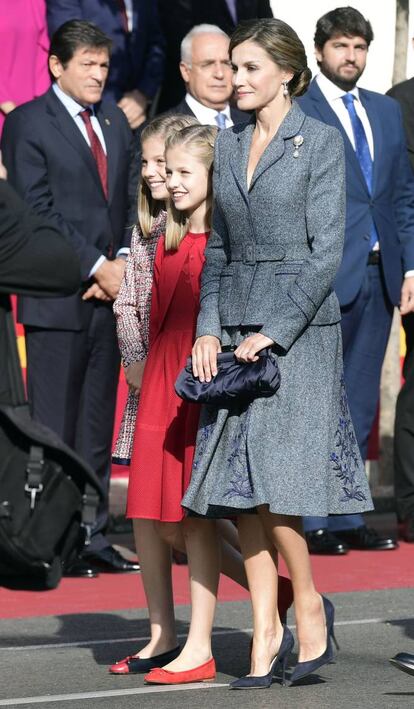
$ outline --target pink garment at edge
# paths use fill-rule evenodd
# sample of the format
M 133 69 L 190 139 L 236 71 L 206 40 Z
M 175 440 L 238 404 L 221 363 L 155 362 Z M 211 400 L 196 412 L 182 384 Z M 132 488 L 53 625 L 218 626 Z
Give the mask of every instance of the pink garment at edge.
M 27 102 L 45 92 L 50 87 L 50 80 L 48 72 L 48 57 L 49 41 L 47 32 L 45 0 L 0 0 L 0 104 L 6 101 L 11 101 L 17 105 Z M 0 110 L 0 136 L 5 118 L 4 114 Z

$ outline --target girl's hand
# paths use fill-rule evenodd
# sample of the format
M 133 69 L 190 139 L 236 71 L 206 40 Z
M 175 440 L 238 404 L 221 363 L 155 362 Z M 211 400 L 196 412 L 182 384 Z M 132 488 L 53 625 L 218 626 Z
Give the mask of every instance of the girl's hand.
M 146 359 L 141 361 L 133 362 L 129 366 L 125 368 L 125 377 L 130 391 L 134 392 L 137 396 L 140 392 L 142 383 L 142 379 L 146 362 Z
M 257 353 L 263 349 L 275 345 L 274 341 L 266 336 L 259 333 L 250 336 L 243 340 L 237 348 L 234 353 L 238 360 L 245 363 L 257 361 L 258 359 Z
M 221 347 L 220 340 L 213 336 L 202 336 L 196 340 L 192 350 L 192 367 L 194 376 L 199 378 L 200 382 L 210 382 L 212 378 L 217 374 L 217 353 L 221 351 Z

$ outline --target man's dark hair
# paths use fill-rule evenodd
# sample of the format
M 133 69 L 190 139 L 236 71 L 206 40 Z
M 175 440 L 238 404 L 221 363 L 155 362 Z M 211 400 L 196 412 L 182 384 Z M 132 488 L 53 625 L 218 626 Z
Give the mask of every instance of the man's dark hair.
M 333 37 L 343 35 L 350 37 L 364 37 L 368 47 L 373 39 L 373 31 L 370 22 L 364 18 L 362 14 L 357 10 L 349 6 L 334 9 L 321 17 L 317 22 L 314 40 L 315 44 L 318 49 L 322 49 L 325 43 Z
M 64 68 L 73 57 L 75 52 L 80 48 L 106 49 L 110 55 L 112 44 L 111 39 L 97 26 L 87 21 L 74 19 L 76 20 L 70 20 L 61 25 L 52 36 L 49 52 L 49 56 L 55 55 L 59 60 Z

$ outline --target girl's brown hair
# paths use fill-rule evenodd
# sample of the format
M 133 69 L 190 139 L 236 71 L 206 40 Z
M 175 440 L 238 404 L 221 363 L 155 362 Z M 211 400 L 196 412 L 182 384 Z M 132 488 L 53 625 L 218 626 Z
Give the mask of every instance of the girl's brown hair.
M 157 136 L 165 142 L 168 137 L 178 131 L 187 126 L 198 125 L 198 121 L 193 117 L 182 114 L 172 114 L 158 117 L 151 121 L 142 131 L 140 140 L 142 149 L 143 143 L 149 138 Z M 150 190 L 141 176 L 138 189 L 138 223 L 144 237 L 148 238 L 151 234 L 154 222 L 158 216 L 163 207 L 163 202 L 153 199 Z
M 265 50 L 270 57 L 280 68 L 292 71 L 294 75 L 288 85 L 289 92 L 292 97 L 300 96 L 307 90 L 312 74 L 307 65 L 306 53 L 303 44 L 294 30 L 286 23 L 276 18 L 262 19 L 241 22 L 235 30 L 230 39 L 229 51 L 230 55 L 235 47 L 246 41 L 252 41 Z
M 170 134 L 166 141 L 166 152 L 173 147 L 180 146 L 189 151 L 203 163 L 207 170 L 209 183 L 211 183 L 214 153 L 214 145 L 218 130 L 216 127 L 205 125 L 193 125 L 184 128 L 177 132 Z M 167 218 L 165 238 L 165 248 L 168 250 L 176 250 L 184 237 L 188 231 L 189 217 L 182 211 L 177 210 L 170 200 L 167 210 Z M 210 225 L 211 218 L 211 204 L 212 198 L 210 189 L 208 199 L 208 203 L 207 220 Z

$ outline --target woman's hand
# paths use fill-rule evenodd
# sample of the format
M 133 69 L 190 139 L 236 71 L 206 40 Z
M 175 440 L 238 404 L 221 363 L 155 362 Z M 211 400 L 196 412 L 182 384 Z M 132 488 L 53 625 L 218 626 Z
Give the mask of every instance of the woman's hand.
M 259 333 L 256 333 L 243 340 L 237 348 L 234 353 L 238 360 L 245 363 L 257 361 L 258 359 L 257 353 L 263 349 L 275 345 L 274 341 L 268 337 Z
M 202 336 L 196 340 L 192 350 L 192 367 L 194 376 L 199 378 L 200 382 L 210 382 L 212 378 L 217 374 L 217 353 L 221 351 L 221 347 L 220 340 L 213 336 Z
M 134 392 L 137 396 L 139 394 L 141 389 L 142 381 L 146 360 L 134 362 L 125 368 L 125 377 L 130 391 Z

